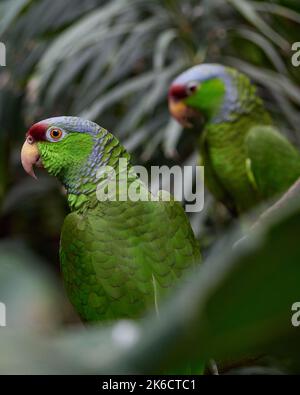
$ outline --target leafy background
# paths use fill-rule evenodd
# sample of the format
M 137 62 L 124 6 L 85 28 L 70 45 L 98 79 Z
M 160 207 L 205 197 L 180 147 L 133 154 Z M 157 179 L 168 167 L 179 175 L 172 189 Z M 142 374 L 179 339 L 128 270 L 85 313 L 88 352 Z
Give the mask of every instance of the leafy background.
M 64 195 L 57 182 L 41 172 L 39 184 L 25 176 L 20 164 L 19 155 L 25 132 L 34 121 L 56 115 L 79 115 L 95 121 L 114 132 L 132 154 L 134 164 L 157 165 L 189 164 L 196 162 L 194 136 L 169 118 L 166 97 L 169 83 L 182 70 L 200 62 L 217 62 L 236 67 L 245 72 L 259 85 L 260 93 L 280 128 L 296 145 L 300 146 L 299 127 L 300 105 L 300 70 L 291 65 L 291 44 L 299 40 L 300 5 L 297 0 L 258 1 L 242 0 L 106 0 L 0 0 L 0 38 L 7 46 L 7 67 L 0 68 L 0 237 L 4 240 L 0 249 L 0 260 L 3 271 L 3 284 L 11 284 L 14 291 L 19 283 L 29 297 L 23 298 L 20 293 L 3 291 L 9 286 L 1 287 L 2 299 L 15 306 L 13 318 L 16 327 L 23 326 L 46 333 L 77 323 L 77 318 L 65 297 L 59 273 L 58 247 L 61 226 L 67 211 Z M 191 217 L 193 227 L 201 242 L 204 255 L 215 269 L 210 272 L 207 265 L 208 286 L 213 288 L 229 277 L 234 285 L 230 274 L 234 259 L 231 255 L 230 242 L 225 243 L 225 264 L 219 263 L 221 251 L 218 240 L 226 234 L 225 238 L 239 238 L 230 234 L 232 220 L 222 205 L 217 203 L 206 191 L 204 211 Z M 161 355 L 152 361 L 137 362 L 143 348 L 151 346 L 141 344 L 136 359 L 129 364 L 127 352 L 115 342 L 116 353 L 110 362 L 102 361 L 73 366 L 66 355 L 65 369 L 98 371 L 107 366 L 122 369 L 124 360 L 134 370 L 138 368 L 161 371 Z M 258 343 L 265 345 L 267 327 L 270 331 L 274 323 L 271 318 L 263 329 L 254 330 L 256 315 L 255 302 L 250 288 L 246 302 L 248 311 L 253 312 L 246 326 Z M 170 335 L 171 322 L 175 325 L 173 343 L 163 336 L 166 351 L 180 338 L 185 349 L 193 337 L 176 330 L 183 323 L 174 323 L 170 314 L 175 305 L 166 307 L 166 329 L 157 327 L 157 334 L 164 330 Z M 92 346 L 99 335 L 98 328 L 88 341 L 83 334 L 70 335 L 69 340 L 58 340 L 69 353 L 78 352 L 88 343 Z M 286 335 L 286 327 L 281 331 L 281 323 L 287 320 L 283 307 L 289 306 L 285 302 L 298 299 L 296 293 L 287 288 L 282 290 L 287 297 L 278 304 L 281 313 L 273 311 L 278 331 L 271 330 L 275 337 Z M 198 329 L 206 340 L 208 332 L 203 329 L 203 316 L 199 317 L 200 306 L 205 303 L 206 296 L 201 294 L 195 301 L 194 311 L 191 315 L 189 332 L 194 333 Z M 297 247 L 282 243 L 277 249 L 279 256 L 294 263 Z M 249 351 L 246 330 L 238 336 L 232 336 L 236 343 L 232 350 Z M 265 248 L 268 258 L 254 259 L 255 263 L 264 262 L 267 271 L 271 268 L 265 262 L 274 260 L 271 244 L 260 247 L 258 241 L 253 249 Z M 233 334 L 234 319 L 216 323 L 221 338 L 226 344 L 228 337 L 222 337 L 222 328 Z M 0 359 L 4 370 L 21 370 L 25 366 L 13 359 L 10 365 Z M 219 342 L 212 336 L 213 341 L 204 344 L 219 344 L 211 349 L 211 353 L 225 357 Z M 265 295 L 273 295 L 280 285 L 274 273 L 273 285 L 264 290 Z M 5 336 L 1 339 L 7 350 L 15 348 L 15 335 L 10 333 L 11 343 Z M 233 303 L 232 311 L 239 316 L 238 325 L 244 320 L 238 307 Z M 41 350 L 48 347 L 50 360 L 56 346 L 42 343 Z M 143 325 L 137 330 L 134 325 L 128 329 L 129 336 L 136 331 L 144 333 Z M 103 328 L 102 337 L 111 336 L 113 328 Z M 236 288 L 236 294 L 242 302 L 244 288 Z M 220 300 L 220 306 L 230 299 L 230 293 L 225 291 L 225 298 Z M 252 277 L 255 282 L 262 273 L 253 269 Z M 48 368 L 55 369 L 56 364 L 51 360 Z M 158 346 L 158 340 L 154 336 L 150 339 Z M 210 353 L 201 349 L 203 358 Z M 249 254 L 248 245 L 242 255 Z M 96 358 L 94 350 L 90 359 Z M 265 232 L 272 232 L 272 225 Z M 292 252 L 285 254 L 285 248 Z

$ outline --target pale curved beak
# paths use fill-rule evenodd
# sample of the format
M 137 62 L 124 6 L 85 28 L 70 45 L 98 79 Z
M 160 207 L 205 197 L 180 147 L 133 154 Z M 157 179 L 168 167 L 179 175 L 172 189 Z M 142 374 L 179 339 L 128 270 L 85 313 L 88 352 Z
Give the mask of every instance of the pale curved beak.
M 183 127 L 187 128 L 191 128 L 192 124 L 190 120 L 194 114 L 195 111 L 190 108 L 182 101 L 175 100 L 170 98 L 169 103 L 169 110 L 171 114 Z
M 184 103 L 183 101 L 176 101 L 172 99 L 170 99 L 169 102 L 169 110 L 173 117 L 179 121 L 181 123 L 183 118 L 185 117 L 187 111 L 187 107 Z
M 34 165 L 38 164 L 39 160 L 40 160 L 40 156 L 37 145 L 36 143 L 29 143 L 27 139 L 26 140 L 21 151 L 21 159 L 22 165 L 26 173 L 30 175 L 32 177 L 36 179 L 38 179 L 37 178 L 33 169 Z

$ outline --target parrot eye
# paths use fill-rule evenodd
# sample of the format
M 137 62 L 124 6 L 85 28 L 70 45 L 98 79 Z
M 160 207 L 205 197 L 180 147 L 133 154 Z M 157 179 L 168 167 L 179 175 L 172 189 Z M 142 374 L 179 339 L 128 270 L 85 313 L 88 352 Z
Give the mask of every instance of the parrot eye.
M 65 132 L 62 130 L 58 128 L 52 128 L 47 131 L 47 137 L 49 141 L 56 142 L 62 140 L 65 136 Z
M 187 84 L 186 90 L 188 95 L 190 95 L 194 93 L 197 89 L 199 85 L 199 83 L 195 81 L 192 81 Z

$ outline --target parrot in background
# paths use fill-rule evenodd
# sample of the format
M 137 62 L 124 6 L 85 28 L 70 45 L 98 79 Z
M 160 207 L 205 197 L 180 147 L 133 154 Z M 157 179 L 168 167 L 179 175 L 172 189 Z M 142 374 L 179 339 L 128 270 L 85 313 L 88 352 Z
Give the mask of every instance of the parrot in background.
M 179 75 L 171 85 L 169 91 L 169 109 L 174 118 L 187 128 L 194 128 L 198 133 L 200 154 L 205 173 L 205 182 L 208 188 L 218 201 L 222 201 L 232 214 L 236 216 L 252 208 L 262 201 L 276 197 L 285 192 L 300 176 L 300 153 L 274 126 L 271 117 L 264 107 L 263 101 L 257 94 L 257 89 L 250 81 L 248 77 L 234 69 L 216 64 L 201 64 L 193 67 Z
M 122 191 L 118 187 L 116 201 L 99 201 L 97 197 L 97 187 L 109 183 L 109 178 L 101 174 L 101 169 L 107 165 L 116 170 L 117 179 L 126 179 L 126 187 L 137 181 L 140 189 L 146 194 L 150 194 L 147 187 L 140 181 L 131 164 L 129 155 L 121 144 L 111 133 L 94 123 L 80 118 L 63 116 L 47 119 L 32 126 L 27 133 L 21 154 L 21 161 L 26 172 L 35 178 L 33 165 L 43 167 L 52 175 L 57 177 L 67 190 L 67 197 L 71 213 L 65 219 L 61 235 L 60 256 L 61 268 L 65 285 L 69 298 L 83 321 L 93 322 L 97 321 L 141 317 L 148 309 L 153 307 L 159 312 L 158 302 L 161 295 L 170 290 L 182 275 L 200 261 L 200 249 L 187 217 L 181 205 L 173 199 L 169 201 L 123 201 L 119 198 Z M 127 159 L 129 163 L 125 176 L 118 168 L 120 158 Z

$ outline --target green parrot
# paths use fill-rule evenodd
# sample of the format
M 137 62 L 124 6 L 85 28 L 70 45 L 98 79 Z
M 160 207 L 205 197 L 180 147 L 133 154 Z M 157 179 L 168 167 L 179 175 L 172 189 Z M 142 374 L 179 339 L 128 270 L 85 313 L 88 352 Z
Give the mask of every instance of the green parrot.
M 27 173 L 35 177 L 33 165 L 42 166 L 52 175 L 57 177 L 65 187 L 71 213 L 65 219 L 61 236 L 60 256 L 61 268 L 66 289 L 71 302 L 83 320 L 90 322 L 141 317 L 146 310 L 153 307 L 159 312 L 159 298 L 173 286 L 186 270 L 193 267 L 200 261 L 200 250 L 187 217 L 181 205 L 172 198 L 168 201 L 162 198 L 163 192 L 157 201 L 143 200 L 136 201 L 123 199 L 124 195 L 131 187 L 135 188 L 146 198 L 152 196 L 147 187 L 141 182 L 130 163 L 130 157 L 122 145 L 111 133 L 92 122 L 75 117 L 55 117 L 37 123 L 29 129 L 21 154 L 22 165 Z M 112 173 L 106 172 L 107 167 L 115 171 L 117 186 L 115 190 L 115 200 L 98 198 L 112 186 Z M 128 160 L 128 167 L 120 170 L 119 159 Z
M 247 76 L 232 68 L 216 64 L 203 64 L 195 66 L 179 75 L 172 84 L 169 90 L 169 108 L 172 115 L 185 127 L 195 129 L 199 137 L 199 144 L 201 160 L 205 171 L 205 181 L 208 188 L 217 199 L 223 202 L 234 215 L 241 214 L 263 201 L 279 196 L 287 190 L 300 176 L 300 152 L 283 136 L 279 132 L 273 124 L 271 117 L 264 107 L 263 101 L 257 94 L 256 87 L 252 84 Z

